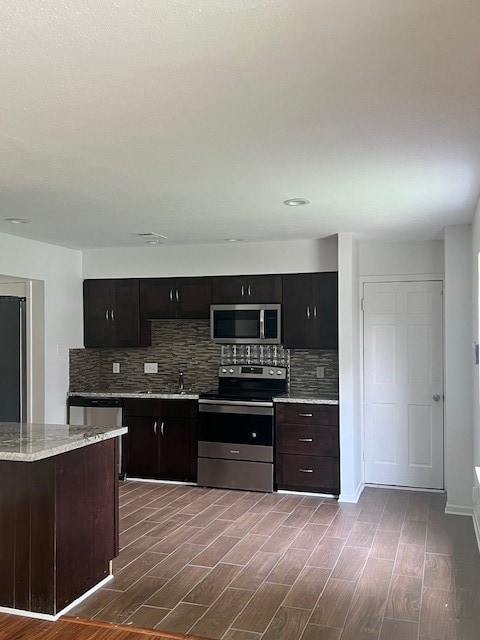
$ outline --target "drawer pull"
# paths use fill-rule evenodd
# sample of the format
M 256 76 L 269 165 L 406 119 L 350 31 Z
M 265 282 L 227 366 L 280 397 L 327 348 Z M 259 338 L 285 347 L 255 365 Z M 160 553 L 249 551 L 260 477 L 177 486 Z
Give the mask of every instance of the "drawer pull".
M 230 453 L 233 454 L 238 454 L 241 452 L 238 450 L 230 450 Z
M 301 442 L 313 442 L 313 438 L 299 438 L 298 441 Z
M 313 473 L 313 469 L 299 469 L 300 472 L 305 473 Z
M 304 417 L 313 417 L 313 414 L 311 413 L 299 413 L 299 416 Z

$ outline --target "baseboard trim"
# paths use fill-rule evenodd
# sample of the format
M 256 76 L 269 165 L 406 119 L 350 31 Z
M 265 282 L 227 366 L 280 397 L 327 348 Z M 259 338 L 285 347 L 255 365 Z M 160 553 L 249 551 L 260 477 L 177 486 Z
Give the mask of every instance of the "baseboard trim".
M 354 494 L 349 494 L 341 493 L 338 499 L 338 502 L 351 503 L 357 503 L 363 491 L 365 485 L 362 481 L 358 486 Z
M 445 514 L 468 516 L 473 517 L 473 507 L 470 507 L 462 505 L 454 505 L 447 502 L 445 509 Z
M 64 615 L 106 584 L 113 579 L 113 575 L 111 574 L 103 579 L 63 609 L 54 615 L 39 613 L 31 611 L 6 607 L 0 607 L 0 613 L 15 615 L 37 619 L 51 621 L 57 621 L 60 617 Z

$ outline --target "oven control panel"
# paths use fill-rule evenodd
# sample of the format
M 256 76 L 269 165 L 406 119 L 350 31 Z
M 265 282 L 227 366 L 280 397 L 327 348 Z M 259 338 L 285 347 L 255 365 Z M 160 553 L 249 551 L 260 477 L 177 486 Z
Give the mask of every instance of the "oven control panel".
M 219 378 L 252 378 L 256 379 L 267 378 L 275 378 L 281 380 L 287 380 L 287 368 L 283 367 L 256 365 L 226 365 L 219 368 Z

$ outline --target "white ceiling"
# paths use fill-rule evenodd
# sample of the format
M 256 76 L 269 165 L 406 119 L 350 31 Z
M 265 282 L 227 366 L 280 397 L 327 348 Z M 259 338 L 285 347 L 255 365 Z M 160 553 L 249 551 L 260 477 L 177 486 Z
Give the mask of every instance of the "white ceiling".
M 221 242 L 232 236 L 248 241 L 317 238 L 343 231 L 361 232 L 363 238 L 424 239 L 437 237 L 445 225 L 469 222 L 480 192 L 480 6 L 479 0 L 4 0 L 0 1 L 0 231 L 76 248 L 142 245 L 132 233 L 153 231 L 166 235 L 172 244 Z M 307 197 L 312 203 L 302 208 L 287 207 L 281 203 L 291 197 Z M 30 219 L 29 225 L 7 225 L 6 216 Z

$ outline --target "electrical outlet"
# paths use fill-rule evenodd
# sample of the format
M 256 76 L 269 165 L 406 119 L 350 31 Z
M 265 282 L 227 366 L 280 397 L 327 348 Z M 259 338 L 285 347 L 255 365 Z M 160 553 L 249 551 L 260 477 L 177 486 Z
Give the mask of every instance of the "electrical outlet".
M 323 366 L 318 366 L 316 369 L 316 374 L 318 379 L 324 379 L 325 377 L 325 367 Z
M 158 363 L 144 363 L 144 373 L 151 373 L 155 374 L 158 373 Z
M 116 374 L 120 373 L 120 363 L 115 362 L 113 363 L 112 364 L 112 373 Z

